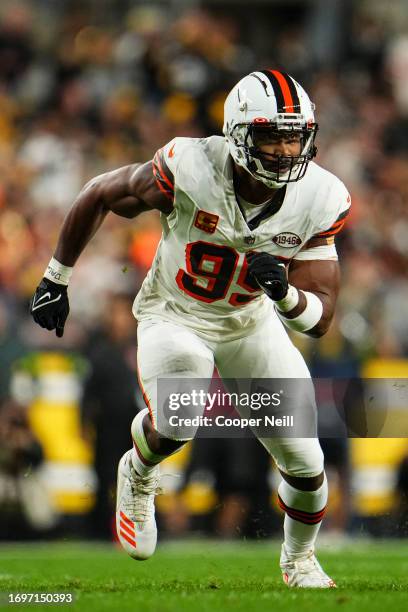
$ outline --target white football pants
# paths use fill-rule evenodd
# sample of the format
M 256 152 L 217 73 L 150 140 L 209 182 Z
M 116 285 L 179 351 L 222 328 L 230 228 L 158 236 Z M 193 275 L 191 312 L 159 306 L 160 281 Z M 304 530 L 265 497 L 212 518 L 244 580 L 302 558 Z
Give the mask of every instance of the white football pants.
M 272 316 L 258 326 L 250 335 L 232 340 L 210 341 L 183 325 L 157 318 L 140 321 L 138 327 L 138 368 L 139 380 L 154 426 L 162 436 L 178 440 L 185 440 L 186 438 L 175 435 L 174 428 L 167 428 L 165 420 L 160 419 L 160 428 L 157 423 L 157 378 L 192 378 L 211 379 L 215 365 L 222 378 L 247 379 L 253 378 L 286 379 L 310 379 L 309 371 L 301 354 L 291 341 L 283 325 L 276 316 Z M 312 477 L 322 473 L 324 464 L 323 455 L 318 438 L 280 438 L 276 437 L 259 439 L 273 457 L 279 469 L 288 474 L 301 477 Z

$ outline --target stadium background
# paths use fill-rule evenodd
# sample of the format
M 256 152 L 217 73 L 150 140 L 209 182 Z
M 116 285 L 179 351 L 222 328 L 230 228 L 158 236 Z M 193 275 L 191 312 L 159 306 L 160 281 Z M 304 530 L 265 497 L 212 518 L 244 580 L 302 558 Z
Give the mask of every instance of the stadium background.
M 317 105 L 319 163 L 336 173 L 352 192 L 353 214 L 338 242 L 343 278 L 337 315 L 329 333 L 318 342 L 296 337 L 316 376 L 407 377 L 408 369 L 408 188 L 408 7 L 404 1 L 354 0 L 250 1 L 202 1 L 140 2 L 128 0 L 32 0 L 4 2 L 0 12 L 0 538 L 49 537 L 111 537 L 109 521 L 117 458 L 129 445 L 129 422 L 141 401 L 135 378 L 135 328 L 129 306 L 152 260 L 160 232 L 157 216 L 149 214 L 132 221 L 109 217 L 76 266 L 71 288 L 71 315 L 63 341 L 34 325 L 27 315 L 29 299 L 53 251 L 62 220 L 83 183 L 96 174 L 136 161 L 144 161 L 175 135 L 204 136 L 221 131 L 224 95 L 243 74 L 260 67 L 280 67 L 301 81 Z M 158 499 L 163 535 L 179 537 L 195 531 L 227 537 L 260 536 L 276 533 L 278 522 L 274 502 L 276 476 L 264 456 L 250 441 L 220 445 L 205 440 L 170 459 L 164 471 L 181 476 L 165 480 L 168 494 Z M 408 442 L 397 439 L 328 441 L 329 471 L 333 491 L 326 530 L 342 534 L 355 530 L 378 535 L 406 535 Z

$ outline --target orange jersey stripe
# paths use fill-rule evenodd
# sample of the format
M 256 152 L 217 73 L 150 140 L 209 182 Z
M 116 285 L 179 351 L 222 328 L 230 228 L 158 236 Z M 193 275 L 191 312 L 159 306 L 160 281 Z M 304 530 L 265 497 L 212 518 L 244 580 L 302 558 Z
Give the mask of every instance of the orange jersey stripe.
M 163 169 L 161 162 L 161 157 L 162 149 L 160 149 L 156 154 L 154 157 L 154 160 L 157 164 L 160 175 L 162 179 L 167 185 L 171 190 L 174 190 L 174 185 L 169 179 L 166 175 Z
M 160 190 L 166 197 L 172 201 L 173 201 L 174 198 L 173 194 L 172 194 L 164 188 L 159 180 L 158 180 L 155 175 L 155 181 L 157 185 Z
M 331 227 L 324 231 L 315 235 L 313 238 L 318 238 L 330 236 L 334 236 L 336 234 L 341 230 L 345 223 L 348 217 L 350 211 L 350 207 L 340 214 L 336 220 Z
M 159 154 L 161 150 L 159 150 L 155 155 L 152 162 L 153 169 L 153 173 L 155 178 L 156 183 L 159 189 L 166 197 L 172 201 L 174 200 L 174 186 L 165 174 L 162 169 L 160 163 Z
M 156 179 L 160 181 L 164 184 L 165 188 L 171 190 L 173 193 L 174 186 L 168 178 L 160 168 L 157 153 L 153 159 L 153 172 Z
M 345 224 L 345 221 L 343 221 L 336 227 L 334 227 L 334 226 L 325 232 L 318 234 L 319 237 L 323 237 L 330 236 L 337 234 L 342 229 Z
M 344 224 L 345 220 L 340 220 L 336 222 L 335 222 L 330 229 L 334 229 L 340 225 L 340 224 Z M 327 231 L 329 231 L 328 229 Z

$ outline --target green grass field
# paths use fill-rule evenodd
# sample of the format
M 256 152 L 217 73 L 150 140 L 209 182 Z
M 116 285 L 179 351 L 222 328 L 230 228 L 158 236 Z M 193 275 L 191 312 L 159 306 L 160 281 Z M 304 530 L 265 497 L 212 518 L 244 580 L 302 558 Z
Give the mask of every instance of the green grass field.
M 58 609 L 93 611 L 116 610 L 121 611 L 193 612 L 219 611 L 295 611 L 336 610 L 382 612 L 408 610 L 408 542 L 362 543 L 357 542 L 340 548 L 321 547 L 319 559 L 326 570 L 337 582 L 339 588 L 321 591 L 288 589 L 281 580 L 278 564 L 279 546 L 275 543 L 227 543 L 215 541 L 196 542 L 160 544 L 154 557 L 145 562 L 134 562 L 114 546 L 73 543 L 56 543 L 0 546 L 0 589 L 2 593 L 39 591 L 53 592 L 70 591 L 75 593 L 76 602 Z M 26 605 L 0 606 L 4 609 L 50 610 L 50 605 Z

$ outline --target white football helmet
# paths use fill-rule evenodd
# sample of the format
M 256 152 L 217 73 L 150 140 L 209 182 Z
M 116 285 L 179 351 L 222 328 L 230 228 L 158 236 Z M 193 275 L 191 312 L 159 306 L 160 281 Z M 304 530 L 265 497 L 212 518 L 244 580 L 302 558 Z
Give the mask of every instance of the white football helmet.
M 309 162 L 317 153 L 314 141 L 318 126 L 315 122 L 314 113 L 314 105 L 303 88 L 288 74 L 275 70 L 254 71 L 242 79 L 237 83 L 226 98 L 224 109 L 224 121 L 223 132 L 229 145 L 231 155 L 236 163 L 244 168 L 256 179 L 261 181 L 271 188 L 279 188 L 290 182 L 298 181 L 304 176 Z M 268 138 L 296 138 L 300 134 L 301 151 L 299 156 L 270 155 L 261 151 L 257 145 L 268 142 Z

